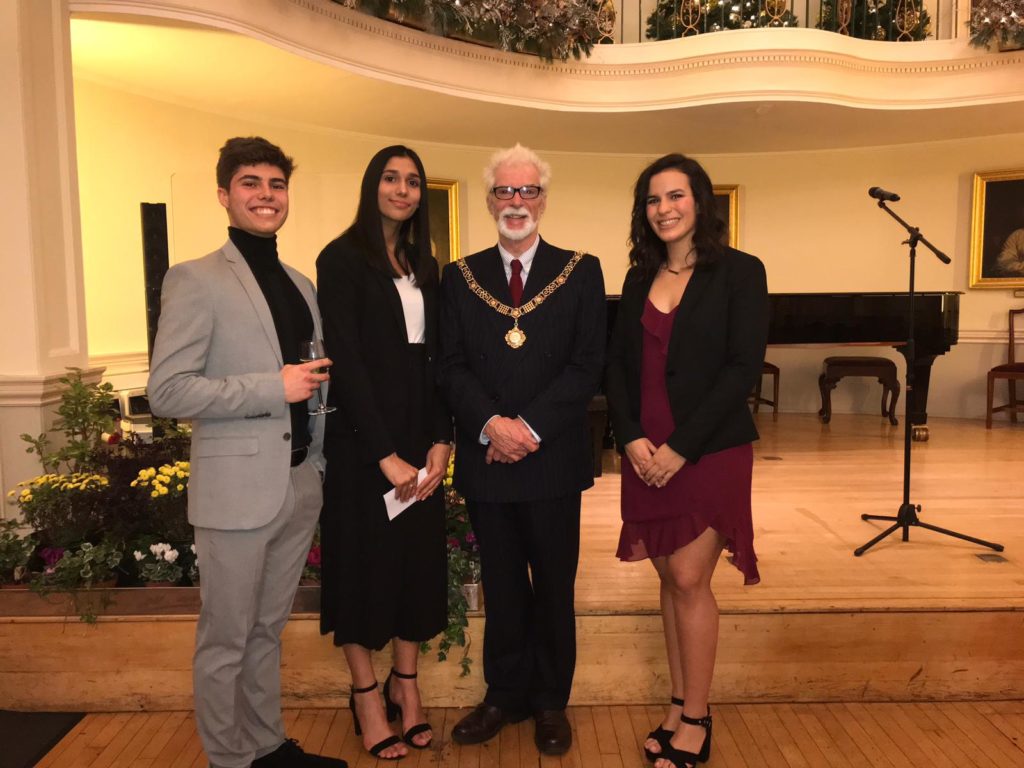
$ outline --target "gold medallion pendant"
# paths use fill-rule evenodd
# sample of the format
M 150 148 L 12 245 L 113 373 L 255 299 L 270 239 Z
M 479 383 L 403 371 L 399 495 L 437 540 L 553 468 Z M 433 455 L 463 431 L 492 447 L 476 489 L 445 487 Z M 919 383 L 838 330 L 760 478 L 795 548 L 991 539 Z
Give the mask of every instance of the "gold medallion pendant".
M 505 334 L 505 340 L 508 346 L 514 349 L 518 349 L 524 345 L 527 337 L 525 333 L 516 325 Z

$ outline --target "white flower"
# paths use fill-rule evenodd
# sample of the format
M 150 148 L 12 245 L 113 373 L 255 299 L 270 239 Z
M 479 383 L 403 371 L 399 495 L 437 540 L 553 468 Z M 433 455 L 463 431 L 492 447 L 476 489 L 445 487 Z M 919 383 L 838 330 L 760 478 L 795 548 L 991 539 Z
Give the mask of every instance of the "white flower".
M 174 563 L 177 559 L 179 555 L 178 551 L 174 549 L 169 549 L 165 551 L 163 557 L 166 562 L 170 563 Z
M 190 549 L 192 554 L 196 554 L 196 548 L 194 543 L 190 545 Z
M 133 554 L 136 561 L 142 561 L 145 557 L 144 553 L 140 551 L 136 550 Z

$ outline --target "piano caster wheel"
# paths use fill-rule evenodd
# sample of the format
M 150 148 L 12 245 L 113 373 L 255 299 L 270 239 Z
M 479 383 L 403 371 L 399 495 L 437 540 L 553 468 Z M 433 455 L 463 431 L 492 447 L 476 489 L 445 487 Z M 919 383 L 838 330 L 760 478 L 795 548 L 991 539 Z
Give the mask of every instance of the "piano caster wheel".
M 920 426 L 913 426 L 911 436 L 913 441 L 922 442 L 927 442 L 929 439 L 929 430 L 928 426 L 922 425 Z

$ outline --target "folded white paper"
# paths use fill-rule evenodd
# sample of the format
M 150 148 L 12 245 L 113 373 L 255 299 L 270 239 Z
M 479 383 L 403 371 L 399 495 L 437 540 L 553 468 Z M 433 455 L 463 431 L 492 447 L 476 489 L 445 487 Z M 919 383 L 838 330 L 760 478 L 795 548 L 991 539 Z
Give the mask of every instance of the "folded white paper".
M 397 499 L 395 487 L 384 493 L 383 497 L 386 507 L 386 509 L 389 520 L 393 520 L 406 509 L 410 506 L 415 503 L 417 499 L 414 494 L 409 500 L 402 502 Z M 417 478 L 417 485 L 422 482 L 428 472 L 425 467 L 419 470 Z

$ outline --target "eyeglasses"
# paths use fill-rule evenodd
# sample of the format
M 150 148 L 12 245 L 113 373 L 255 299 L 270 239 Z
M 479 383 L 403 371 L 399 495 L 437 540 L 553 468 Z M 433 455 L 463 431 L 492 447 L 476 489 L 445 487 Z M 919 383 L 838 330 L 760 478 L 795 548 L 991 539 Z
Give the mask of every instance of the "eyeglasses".
M 530 200 L 538 198 L 543 190 L 541 186 L 537 185 L 527 185 L 516 187 L 506 185 L 504 186 L 496 186 L 491 189 L 491 193 L 499 200 L 512 200 L 517 192 L 523 200 Z

